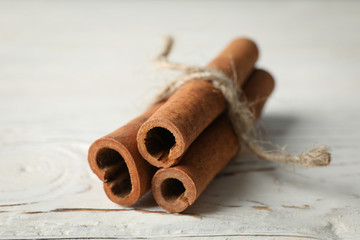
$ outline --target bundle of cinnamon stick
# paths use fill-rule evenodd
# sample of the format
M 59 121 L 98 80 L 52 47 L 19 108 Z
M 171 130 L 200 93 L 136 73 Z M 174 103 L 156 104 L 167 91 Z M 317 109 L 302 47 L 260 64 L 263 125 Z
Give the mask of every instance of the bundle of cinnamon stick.
M 115 131 L 95 141 L 89 149 L 88 158 L 91 169 L 103 182 L 103 187 L 109 199 L 118 204 L 127 206 L 136 203 L 151 187 L 156 201 L 162 208 L 171 212 L 181 212 L 194 203 L 207 186 L 220 170 L 224 168 L 237 153 L 241 145 L 227 114 L 228 104 L 225 100 L 222 92 L 211 83 L 200 78 L 189 81 L 182 85 L 168 98 L 154 105 L 141 115 Z M 248 102 L 254 121 L 259 118 L 264 105 L 274 87 L 274 80 L 268 72 L 254 67 L 258 57 L 258 49 L 254 42 L 245 38 L 238 38 L 233 41 L 213 60 L 206 67 L 223 73 L 234 81 L 239 92 L 241 91 L 241 101 Z

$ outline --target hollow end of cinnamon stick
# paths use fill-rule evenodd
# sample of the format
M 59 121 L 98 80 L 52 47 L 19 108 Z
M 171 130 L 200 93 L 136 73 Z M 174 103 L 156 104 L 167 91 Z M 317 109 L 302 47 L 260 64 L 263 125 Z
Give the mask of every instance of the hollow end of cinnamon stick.
M 104 137 L 94 142 L 89 149 L 88 159 L 90 167 L 95 174 L 104 182 L 104 190 L 109 199 L 118 204 L 127 206 L 133 204 L 141 197 L 142 191 L 141 181 L 138 170 L 134 162 L 132 155 L 124 145 L 112 138 L 108 138 Z
M 164 102 L 159 102 L 150 108 L 141 115 L 119 128 L 94 142 L 90 147 L 88 153 L 88 160 L 91 170 L 97 175 L 100 180 L 104 182 L 103 187 L 106 194 L 110 200 L 118 204 L 127 206 L 136 203 L 151 187 L 151 180 L 156 170 L 156 168 L 143 159 L 137 148 L 136 136 L 140 127 Z
M 184 140 L 182 139 L 182 135 L 179 129 L 171 122 L 164 119 L 154 119 L 147 121 L 139 130 L 137 136 L 138 147 L 139 151 L 142 155 L 148 162 L 154 166 L 159 167 L 169 167 L 177 163 L 178 159 L 182 156 L 185 148 Z
M 197 192 L 196 186 L 192 178 L 184 171 L 180 168 L 170 168 L 166 169 L 161 169 L 157 171 L 152 180 L 152 185 L 153 193 L 154 197 L 159 205 L 164 209 L 170 212 L 181 212 L 193 204 L 197 197 Z

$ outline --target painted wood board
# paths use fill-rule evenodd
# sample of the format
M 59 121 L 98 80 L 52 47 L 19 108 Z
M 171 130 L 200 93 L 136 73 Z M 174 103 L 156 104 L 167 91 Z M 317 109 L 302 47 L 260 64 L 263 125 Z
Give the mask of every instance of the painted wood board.
M 360 38 L 360 4 L 355 1 L 312 2 L 308 1 L 272 1 L 166 2 L 156 1 L 140 2 L 92 1 L 88 2 L 36 1 L 0 1 L 0 239 L 30 239 L 73 238 L 80 239 L 149 238 L 274 239 L 360 239 L 360 155 L 357 151 L 360 146 L 359 114 Z M 150 192 L 134 207 L 119 207 L 106 198 L 100 182 L 92 173 L 87 164 L 87 150 L 92 141 L 119 127 L 142 112 L 151 98 L 161 86 L 179 74 L 155 70 L 150 63 L 161 47 L 161 36 L 168 33 L 173 34 L 177 41 L 171 59 L 203 66 L 235 36 L 249 36 L 259 44 L 261 55 L 258 65 L 271 71 L 277 80 L 276 89 L 268 103 L 259 125 L 270 139 L 281 145 L 286 145 L 289 152 L 298 152 L 311 148 L 313 144 L 325 143 L 331 146 L 333 155 L 332 164 L 327 168 L 308 169 L 262 161 L 245 154 L 234 159 L 214 180 L 194 205 L 181 214 L 169 214 L 157 206 Z

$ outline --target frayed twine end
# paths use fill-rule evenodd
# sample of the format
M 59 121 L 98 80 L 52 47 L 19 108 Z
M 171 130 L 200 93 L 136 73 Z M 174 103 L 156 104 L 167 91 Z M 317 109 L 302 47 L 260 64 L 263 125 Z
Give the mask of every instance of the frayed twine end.
M 313 147 L 310 151 L 304 154 L 299 155 L 299 159 L 298 163 L 302 166 L 308 168 L 313 167 L 317 167 L 326 166 L 330 164 L 331 159 L 331 155 L 329 152 L 329 147 L 325 145 L 323 146 Z

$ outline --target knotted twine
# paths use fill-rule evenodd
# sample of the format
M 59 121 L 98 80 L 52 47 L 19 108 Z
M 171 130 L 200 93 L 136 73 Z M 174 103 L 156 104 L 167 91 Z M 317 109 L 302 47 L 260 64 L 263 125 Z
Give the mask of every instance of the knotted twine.
M 166 100 L 180 87 L 187 82 L 196 79 L 201 79 L 211 82 L 222 94 L 228 105 L 228 115 L 231 123 L 241 145 L 246 147 L 253 154 L 259 158 L 269 161 L 287 163 L 297 163 L 304 167 L 310 167 L 325 166 L 330 163 L 331 156 L 328 151 L 329 147 L 325 145 L 315 146 L 309 151 L 301 154 L 295 155 L 289 154 L 282 148 L 269 141 L 263 141 L 259 140 L 258 132 L 254 124 L 254 116 L 250 110 L 247 102 L 241 100 L 240 96 L 242 92 L 234 81 L 237 77 L 234 70 L 234 80 L 218 70 L 189 65 L 181 63 L 169 62 L 168 57 L 173 45 L 173 38 L 166 36 L 165 41 L 164 48 L 155 60 L 156 67 L 160 68 L 178 71 L 184 73 L 183 75 L 168 84 L 154 99 L 154 104 Z M 266 150 L 265 145 L 271 145 L 273 150 Z M 234 67 L 232 63 L 233 70 Z

